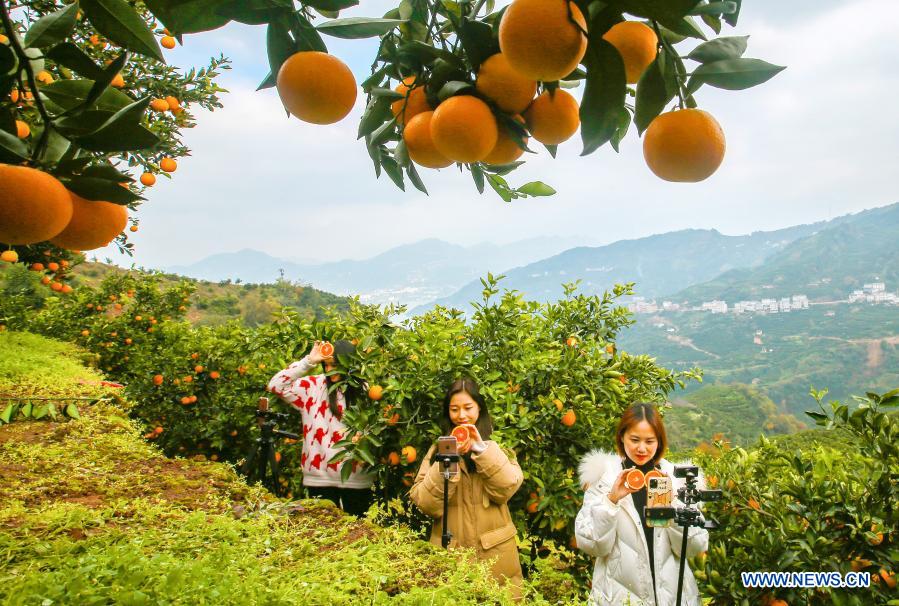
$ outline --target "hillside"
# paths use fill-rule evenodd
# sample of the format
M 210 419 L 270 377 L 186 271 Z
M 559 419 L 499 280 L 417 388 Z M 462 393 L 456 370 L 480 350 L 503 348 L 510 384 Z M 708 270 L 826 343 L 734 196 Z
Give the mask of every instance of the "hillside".
M 343 295 L 359 295 L 363 301 L 378 303 L 398 302 L 414 306 L 450 294 L 466 283 L 490 271 L 495 273 L 541 259 L 571 247 L 577 240 L 573 237 L 541 237 L 500 245 L 487 243 L 471 246 L 461 246 L 433 238 L 398 246 L 364 260 L 345 260 L 335 259 L 320 263 L 299 263 L 250 250 L 212 255 L 189 265 L 167 267 L 166 271 L 205 280 L 241 280 L 245 282 L 274 282 L 283 270 L 284 278 Z
M 715 230 L 688 229 L 631 240 L 624 240 L 600 247 L 578 247 L 528 265 L 505 272 L 504 287 L 521 291 L 529 298 L 541 301 L 553 300 L 563 296 L 562 283 L 581 280 L 581 290 L 588 294 L 600 294 L 618 284 L 636 282 L 636 292 L 645 297 L 661 296 L 681 290 L 684 286 L 704 282 L 734 268 L 748 268 L 762 263 L 766 258 L 787 246 L 791 242 L 820 228 L 821 223 L 794 227 L 772 232 L 759 232 L 744 236 L 726 236 Z M 480 298 L 481 289 L 480 280 L 475 280 L 450 296 L 413 310 L 413 314 L 420 313 L 436 304 L 467 310 L 469 302 Z
M 321 605 L 366 603 L 377 604 L 509 604 L 484 567 L 473 564 L 465 550 L 446 552 L 416 538 L 407 528 L 383 527 L 345 515 L 326 501 L 278 501 L 260 488 L 247 486 L 227 464 L 164 457 L 159 450 L 139 437 L 143 430 L 127 417 L 128 402 L 83 405 L 80 419 L 63 422 L 21 419 L 0 426 L 0 551 L 2 555 L 0 602 L 7 604 L 61 603 L 194 604 L 274 604 Z M 83 366 L 78 374 L 76 348 L 32 335 L 0 333 L 0 351 L 4 356 L 27 359 L 16 374 L 0 379 L 0 393 L 8 394 L 29 372 L 66 367 L 65 377 L 42 375 L 59 399 L 88 389 L 96 399 L 110 395 L 110 389 L 97 387 L 99 375 Z M 547 604 L 539 595 L 530 594 L 530 603 Z
M 171 286 L 180 281 L 188 281 L 194 289 L 186 319 L 197 325 L 216 325 L 239 318 L 247 326 L 255 326 L 270 320 L 273 313 L 283 306 L 295 309 L 303 316 L 309 318 L 322 318 L 325 308 L 347 309 L 347 299 L 309 286 L 304 286 L 284 280 L 277 280 L 271 284 L 236 284 L 229 281 L 213 282 L 188 278 L 179 275 L 150 272 L 159 277 L 163 285 Z M 34 305 L 40 306 L 45 298 L 53 293 L 39 283 L 39 276 L 20 265 L 10 266 L 4 263 L 0 267 L 0 292 L 7 295 L 22 294 Z M 76 289 L 79 283 L 95 287 L 110 273 L 142 272 L 142 269 L 125 269 L 99 262 L 85 262 L 72 269 L 74 279 L 72 283 Z
M 714 299 L 724 300 L 730 303 L 745 299 L 776 298 L 800 293 L 808 296 L 810 300 L 845 300 L 852 290 L 862 289 L 863 284 L 877 281 L 886 282 L 889 290 L 895 290 L 899 280 L 899 203 L 885 207 L 864 211 L 837 225 L 830 225 L 813 234 L 795 241 L 759 267 L 728 271 L 708 282 L 691 286 L 671 296 L 672 300 L 689 302 L 693 304 Z
M 708 445 L 716 439 L 725 439 L 733 446 L 748 446 L 755 443 L 759 435 L 772 435 L 793 433 L 805 427 L 804 419 L 799 419 L 781 409 L 758 389 L 748 385 L 733 384 L 729 385 L 707 385 L 677 400 L 665 416 L 666 426 L 672 450 L 686 451 L 699 446 Z
M 637 322 L 621 334 L 620 343 L 623 348 L 651 355 L 662 365 L 676 370 L 698 366 L 704 369 L 704 384 L 733 383 L 750 384 L 761 390 L 779 406 L 801 419 L 814 402 L 808 397 L 810 387 L 830 389 L 830 398 L 845 400 L 853 393 L 891 389 L 899 384 L 899 310 L 893 305 L 852 305 L 814 306 L 807 310 L 776 314 L 713 314 L 706 312 L 687 312 L 637 316 Z M 693 390 L 698 387 L 690 384 L 688 393 Z

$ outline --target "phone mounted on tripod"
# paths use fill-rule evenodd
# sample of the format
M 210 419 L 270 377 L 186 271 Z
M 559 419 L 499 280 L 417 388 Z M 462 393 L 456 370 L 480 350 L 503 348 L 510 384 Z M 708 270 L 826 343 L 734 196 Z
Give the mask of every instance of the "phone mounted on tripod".
M 276 454 L 275 443 L 282 438 L 288 438 L 298 441 L 303 438 L 298 434 L 278 429 L 276 423 L 290 421 L 291 415 L 287 413 L 279 413 L 270 409 L 268 397 L 259 397 L 255 414 L 257 424 L 260 429 L 260 437 L 256 439 L 255 445 L 249 454 L 242 469 L 247 478 L 248 482 L 258 481 L 277 496 L 282 496 L 283 491 L 280 481 L 280 471 L 278 458 Z

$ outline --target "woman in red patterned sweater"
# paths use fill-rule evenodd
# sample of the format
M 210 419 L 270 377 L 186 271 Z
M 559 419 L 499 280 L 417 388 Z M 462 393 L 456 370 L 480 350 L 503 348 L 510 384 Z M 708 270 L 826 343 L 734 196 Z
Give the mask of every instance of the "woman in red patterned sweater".
M 310 353 L 302 359 L 291 364 L 272 378 L 267 389 L 301 412 L 303 427 L 303 445 L 301 463 L 303 474 L 303 484 L 309 496 L 329 499 L 349 513 L 357 516 L 366 513 L 373 500 L 372 484 L 374 479 L 372 475 L 361 471 L 356 463 L 330 463 L 331 458 L 341 450 L 333 446 L 346 436 L 346 428 L 341 419 L 346 407 L 354 404 L 352 394 L 337 389 L 328 391 L 341 377 L 331 373 L 336 369 L 335 360 L 337 356 L 351 355 L 356 349 L 350 342 L 341 340 L 334 343 L 334 351 L 328 358 L 322 354 L 322 342 L 316 341 Z M 346 481 L 341 481 L 341 468 L 343 464 L 352 464 L 354 469 Z M 320 365 L 324 366 L 322 374 L 307 374 Z

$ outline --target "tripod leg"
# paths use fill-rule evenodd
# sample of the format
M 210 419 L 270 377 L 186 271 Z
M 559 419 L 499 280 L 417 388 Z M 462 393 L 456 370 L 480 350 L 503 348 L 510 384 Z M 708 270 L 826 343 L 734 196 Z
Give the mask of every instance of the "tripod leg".
M 678 581 L 676 606 L 681 606 L 682 595 L 684 574 L 685 572 L 685 564 L 688 540 L 688 532 L 689 526 L 683 526 L 683 531 L 680 557 Z
M 268 464 L 271 471 L 271 478 L 272 492 L 277 496 L 281 497 L 281 488 L 279 474 L 279 465 L 275 455 L 274 447 L 270 445 L 267 455 L 268 455 Z
M 254 464 L 258 455 L 259 446 L 255 445 L 250 451 L 241 469 L 242 473 L 246 476 L 248 483 L 252 483 L 255 481 L 254 472 Z

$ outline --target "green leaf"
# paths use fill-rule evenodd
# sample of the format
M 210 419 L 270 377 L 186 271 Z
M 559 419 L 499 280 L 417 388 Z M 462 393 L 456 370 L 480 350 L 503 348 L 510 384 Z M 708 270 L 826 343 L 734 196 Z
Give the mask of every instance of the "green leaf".
M 14 50 L 8 45 L 0 45 L 0 75 L 4 76 L 14 74 L 18 65 L 18 60 Z M 7 93 L 3 90 L 3 94 Z
M 702 63 L 709 63 L 722 60 L 741 58 L 747 47 L 749 36 L 735 36 L 733 37 L 722 37 L 700 44 L 687 55 L 687 58 Z
M 81 7 L 93 26 L 104 36 L 124 48 L 155 59 L 165 63 L 165 59 L 154 35 L 148 28 L 140 14 L 125 0 L 81 0 Z
M 485 186 L 485 182 L 483 169 L 479 163 L 475 163 L 470 165 L 471 173 L 477 189 L 480 194 L 483 194 Z
M 376 460 L 364 445 L 360 445 L 355 449 L 355 453 L 359 455 L 368 465 L 372 466 L 376 466 Z
M 89 110 L 81 113 L 76 116 L 70 116 L 54 121 L 54 126 L 62 134 L 70 138 L 89 135 L 95 132 L 105 125 L 112 117 L 116 113 L 108 110 Z
M 69 403 L 65 409 L 65 414 L 70 417 L 74 419 L 80 419 L 80 416 L 78 408 L 74 403 Z
M 43 405 L 35 408 L 32 415 L 34 419 L 40 419 L 48 415 L 48 409 L 47 405 Z
M 45 96 L 64 110 L 70 110 L 82 104 L 87 97 L 95 81 L 85 79 L 65 80 L 60 79 L 55 81 L 51 84 L 40 89 L 41 94 Z M 135 101 L 124 93 L 114 88 L 106 88 L 95 102 L 96 108 L 115 112 L 133 103 Z
M 634 121 L 639 134 L 643 133 L 654 118 L 659 115 L 673 98 L 676 91 L 676 82 L 674 72 L 667 73 L 671 77 L 667 78 L 663 70 L 668 64 L 665 53 L 659 53 L 656 58 L 647 68 L 642 75 L 637 85 L 635 107 Z
M 550 186 L 540 181 L 534 181 L 517 188 L 517 192 L 525 195 L 538 197 L 554 195 L 557 191 Z
M 581 132 L 584 147 L 581 155 L 588 155 L 610 140 L 618 128 L 619 109 L 624 106 L 627 91 L 624 66 L 622 59 L 615 47 L 603 39 L 591 39 L 583 62 L 587 68 L 586 86 L 580 108 Z
M 392 117 L 370 134 L 370 143 L 372 146 L 376 146 L 394 137 L 396 124 L 396 119 Z
M 406 21 L 401 19 L 391 19 L 360 17 L 330 20 L 316 27 L 319 32 L 335 37 L 347 39 L 356 39 L 380 36 L 389 32 Z
M 310 22 L 300 13 L 295 13 L 293 27 L 291 28 L 296 40 L 296 51 L 305 51 L 309 50 L 323 52 L 328 52 L 325 44 L 320 34 Z
M 500 51 L 498 41 L 493 36 L 492 28 L 485 23 L 468 19 L 463 19 L 457 32 L 463 48 L 470 61 L 473 70 L 477 71 L 482 62 Z
M 104 69 L 96 64 L 83 50 L 73 43 L 69 42 L 63 42 L 50 49 L 47 53 L 47 57 L 57 63 L 72 70 L 89 79 L 96 80 L 103 75 Z
M 104 178 L 77 176 L 61 179 L 68 189 L 88 200 L 106 201 L 118 204 L 126 204 L 143 199 L 128 188 L 122 187 L 116 183 Z
M 428 195 L 428 192 L 423 182 L 420 177 L 414 164 L 410 162 L 406 168 L 406 173 L 412 183 L 413 183 L 414 187 L 426 195 Z
M 28 159 L 29 151 L 27 144 L 16 136 L 9 133 L 4 130 L 0 130 L 0 161 L 6 162 L 12 164 L 17 164 Z
M 0 420 L 4 423 L 11 423 L 12 413 L 14 408 L 14 404 L 10 403 L 6 407 L 0 415 Z
M 142 117 L 151 100 L 149 96 L 120 110 L 110 118 L 106 124 L 95 132 L 77 139 L 78 144 L 86 149 L 94 151 L 134 151 L 151 148 L 157 145 L 160 141 L 159 137 L 141 124 Z
M 402 170 L 394 158 L 386 155 L 381 158 L 381 163 L 385 171 L 391 179 L 401 190 L 405 191 L 404 181 L 403 177 Z
M 124 52 L 117 57 L 104 69 L 102 77 L 96 80 L 90 90 L 84 102 L 83 106 L 74 110 L 75 114 L 88 108 L 109 88 L 112 81 L 115 77 L 123 68 L 127 62 L 130 54 L 128 52 Z
M 736 11 L 731 13 L 724 14 L 724 20 L 732 27 L 737 25 L 739 15 L 742 3 L 742 0 L 735 0 L 736 7 Z
M 667 21 L 676 21 L 691 13 L 701 0 L 610 0 L 607 4 L 616 7 L 621 11 L 636 16 L 665 23 Z
M 687 91 L 692 94 L 703 84 L 708 84 L 717 88 L 729 90 L 743 90 L 765 82 L 786 68 L 782 66 L 777 66 L 758 59 L 740 58 L 717 61 L 703 64 L 694 71 L 687 84 Z
M 701 15 L 702 21 L 714 31 L 716 35 L 720 34 L 722 27 L 721 19 L 719 17 L 711 15 Z
M 626 107 L 622 107 L 619 111 L 619 118 L 618 127 L 610 142 L 613 148 L 617 152 L 619 152 L 619 145 L 620 143 L 626 135 L 629 129 L 631 121 L 631 115 L 629 111 Z
M 357 138 L 361 138 L 374 132 L 381 126 L 393 118 L 391 107 L 392 99 L 388 97 L 373 97 L 369 102 L 361 117 L 359 127 Z
M 471 83 L 463 81 L 450 81 L 441 87 L 437 95 L 438 98 L 441 102 L 464 91 L 474 90 L 474 85 Z
M 25 34 L 24 43 L 26 47 L 41 48 L 47 48 L 65 40 L 72 32 L 76 24 L 76 18 L 79 8 L 78 2 L 74 2 L 60 10 L 43 16 L 34 23 Z
M 737 3 L 732 0 L 724 0 L 720 1 L 715 1 L 695 7 L 689 14 L 699 16 L 702 15 L 718 15 L 731 14 L 737 12 Z
M 330 11 L 337 11 L 354 6 L 359 4 L 358 0 L 305 0 L 304 4 L 319 10 Z
M 258 91 L 276 86 L 276 75 L 271 72 L 269 72 L 266 77 L 258 86 L 256 91 Z
M 30 418 L 32 414 L 33 406 L 32 402 L 27 402 L 21 407 L 20 411 L 21 415 L 26 418 Z
M 513 192 L 508 186 L 507 181 L 500 176 L 493 174 L 486 174 L 487 181 L 497 194 L 507 203 L 513 199 Z
M 686 16 L 681 19 L 675 21 L 665 22 L 660 22 L 664 27 L 673 32 L 682 36 L 696 38 L 706 40 L 706 35 L 692 17 Z
M 222 9 L 222 14 L 237 22 L 250 25 L 260 25 L 274 22 L 282 17 L 292 15 L 294 11 L 294 4 L 292 0 L 246 0 L 238 1 L 234 0 L 227 8 Z
M 223 26 L 232 19 L 223 13 L 223 9 L 231 4 L 231 0 L 145 0 L 146 6 L 169 30 L 180 34 L 201 32 L 213 30 Z
M 294 54 L 297 50 L 294 40 L 290 37 L 288 29 L 282 22 L 276 21 L 268 25 L 266 33 L 266 47 L 268 59 L 270 67 L 270 73 L 277 76 L 284 61 Z

